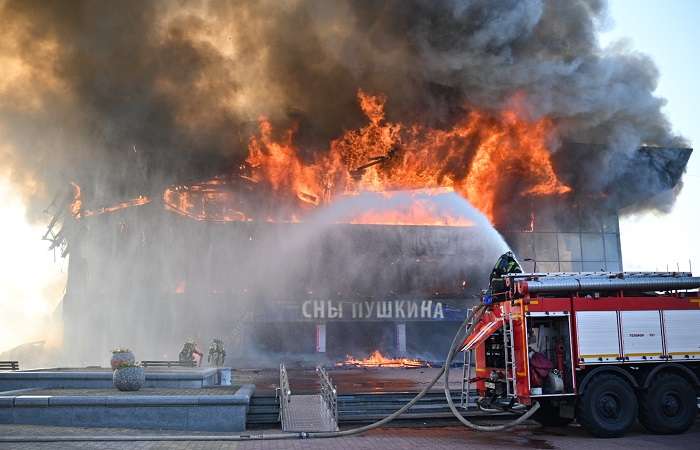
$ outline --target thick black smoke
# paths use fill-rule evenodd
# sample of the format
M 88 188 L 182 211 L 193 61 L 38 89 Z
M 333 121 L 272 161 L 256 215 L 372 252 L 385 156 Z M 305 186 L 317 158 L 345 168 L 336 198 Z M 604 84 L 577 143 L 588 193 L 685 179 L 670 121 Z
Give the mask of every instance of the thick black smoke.
M 280 124 L 299 123 L 298 143 L 308 152 L 327 148 L 327 141 L 365 122 L 354 98 L 358 89 L 387 94 L 390 121 L 417 121 L 437 127 L 449 125 L 466 105 L 496 111 L 524 98 L 523 114 L 533 119 L 548 115 L 557 125 L 561 142 L 598 143 L 594 154 L 585 146 L 553 146 L 557 160 L 578 162 L 563 178 L 577 193 L 604 192 L 609 199 L 629 204 L 669 188 L 664 165 L 639 166 L 637 150 L 640 145 L 679 146 L 684 142 L 672 134 L 661 109 L 665 101 L 653 95 L 659 73 L 648 57 L 622 48 L 601 49 L 595 33 L 606 19 L 604 0 L 503 0 L 287 1 L 116 2 L 11 0 L 0 3 L 0 62 L 6 75 L 0 82 L 0 161 L 16 182 L 25 186 L 35 213 L 70 180 L 76 180 L 97 202 L 160 191 L 166 183 L 199 179 L 231 169 L 244 157 L 247 138 L 258 116 L 265 115 Z M 620 181 L 629 179 L 630 170 L 642 171 L 645 191 Z

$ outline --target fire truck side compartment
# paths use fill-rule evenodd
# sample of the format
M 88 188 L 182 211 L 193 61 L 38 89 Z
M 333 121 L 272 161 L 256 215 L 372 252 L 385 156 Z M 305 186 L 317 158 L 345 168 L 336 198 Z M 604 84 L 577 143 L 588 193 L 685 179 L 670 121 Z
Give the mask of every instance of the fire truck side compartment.
M 625 360 L 630 361 L 645 361 L 662 360 L 664 355 L 663 346 L 663 340 L 661 324 L 661 315 L 659 311 L 620 311 L 620 328 L 622 335 L 622 347 Z
M 564 312 L 546 314 L 537 312 L 528 314 L 528 329 L 532 331 L 528 333 L 528 348 L 542 353 L 551 361 L 554 368 L 558 368 L 558 354 L 560 350 L 563 364 L 561 375 L 564 382 L 564 391 L 559 394 L 574 393 L 574 366 L 572 359 L 570 320 L 569 314 Z M 558 351 L 559 342 L 563 348 Z M 543 395 L 553 395 L 543 391 Z M 528 392 L 533 387 L 529 385 Z
M 618 362 L 619 352 L 619 345 L 617 315 L 616 311 L 578 311 L 576 313 L 578 352 L 580 360 L 585 363 Z
M 700 359 L 700 310 L 653 310 L 635 311 L 576 311 L 579 362 L 583 364 L 615 363 L 620 361 L 633 362 L 648 362 L 683 359 L 687 360 Z
M 662 315 L 665 332 L 666 353 L 674 359 L 700 359 L 700 310 L 664 310 Z

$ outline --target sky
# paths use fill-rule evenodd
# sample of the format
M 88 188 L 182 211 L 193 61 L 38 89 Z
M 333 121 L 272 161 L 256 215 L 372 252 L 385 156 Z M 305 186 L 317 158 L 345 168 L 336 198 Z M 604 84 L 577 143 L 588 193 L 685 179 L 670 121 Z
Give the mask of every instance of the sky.
M 656 95 L 668 99 L 664 109 L 675 131 L 688 139 L 691 147 L 700 145 L 700 126 L 697 119 L 700 108 L 700 89 L 698 85 L 700 70 L 700 0 L 612 0 L 609 5 L 610 22 L 607 31 L 600 36 L 603 46 L 624 38 L 632 49 L 650 55 L 661 73 Z M 684 186 L 670 214 L 645 213 L 621 218 L 620 224 L 623 265 L 625 270 L 682 270 L 688 270 L 691 262 L 694 274 L 700 272 L 700 146 L 691 157 L 683 180 Z
M 11 257 L 0 257 L 0 317 L 2 321 L 0 328 L 0 352 L 24 343 L 49 338 L 48 329 L 55 329 L 57 323 L 51 319 L 64 293 L 68 260 L 47 251 L 48 243 L 41 240 L 47 226 L 43 224 L 30 224 L 26 222 L 25 209 L 20 196 L 7 181 L 6 177 L 0 176 L 0 222 L 2 229 L 0 236 L 0 250 Z
M 700 53 L 697 49 L 700 41 L 700 0 L 612 0 L 609 11 L 610 19 L 600 37 L 605 46 L 624 38 L 630 48 L 651 55 L 661 74 L 656 94 L 669 100 L 664 110 L 677 132 L 688 139 L 691 146 L 700 144 L 700 128 L 697 124 L 695 111 L 700 109 L 700 91 L 696 81 L 700 72 Z M 0 235 L 0 249 L 10 257 L 0 258 L 0 316 L 4 319 L 0 331 L 0 352 L 26 342 L 45 338 L 47 329 L 54 325 L 51 320 L 64 292 L 68 261 L 47 251 L 48 243 L 40 240 L 46 228 L 41 224 L 27 224 L 24 209 L 17 194 L 0 173 L 0 221 L 2 228 Z M 645 213 L 621 218 L 621 244 L 625 270 L 688 270 L 691 260 L 694 273 L 700 273 L 700 160 L 700 148 L 691 158 L 684 180 L 684 186 L 672 211 L 668 214 Z

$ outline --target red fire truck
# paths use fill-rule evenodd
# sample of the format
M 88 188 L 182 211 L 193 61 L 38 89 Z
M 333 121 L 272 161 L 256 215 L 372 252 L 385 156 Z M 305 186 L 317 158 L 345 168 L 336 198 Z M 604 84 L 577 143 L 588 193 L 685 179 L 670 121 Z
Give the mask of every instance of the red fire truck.
M 466 396 L 475 382 L 478 393 L 477 405 L 484 410 L 517 408 L 539 402 L 540 406 L 534 417 L 544 425 L 565 425 L 575 419 L 594 435 L 601 437 L 622 436 L 638 418 L 645 428 L 654 433 L 682 433 L 692 425 L 698 412 L 697 399 L 700 377 L 700 278 L 683 273 L 509 273 L 492 279 L 490 289 L 483 297 L 482 315 L 476 320 L 462 347 L 475 359 L 475 375 L 468 368 L 465 376 Z

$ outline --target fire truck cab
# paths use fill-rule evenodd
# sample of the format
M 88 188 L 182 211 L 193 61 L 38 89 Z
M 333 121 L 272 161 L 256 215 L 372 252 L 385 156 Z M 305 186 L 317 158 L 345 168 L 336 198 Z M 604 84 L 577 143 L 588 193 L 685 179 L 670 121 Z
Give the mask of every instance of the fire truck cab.
M 483 410 L 512 409 L 540 402 L 534 418 L 546 426 L 566 425 L 575 419 L 591 433 L 600 437 L 622 436 L 637 419 L 652 433 L 683 433 L 693 424 L 698 412 L 697 400 L 700 376 L 700 279 L 688 273 L 628 273 L 510 273 L 493 280 L 462 348 L 475 362 L 475 375 L 466 364 L 463 398 L 475 384 L 478 392 L 477 405 Z

